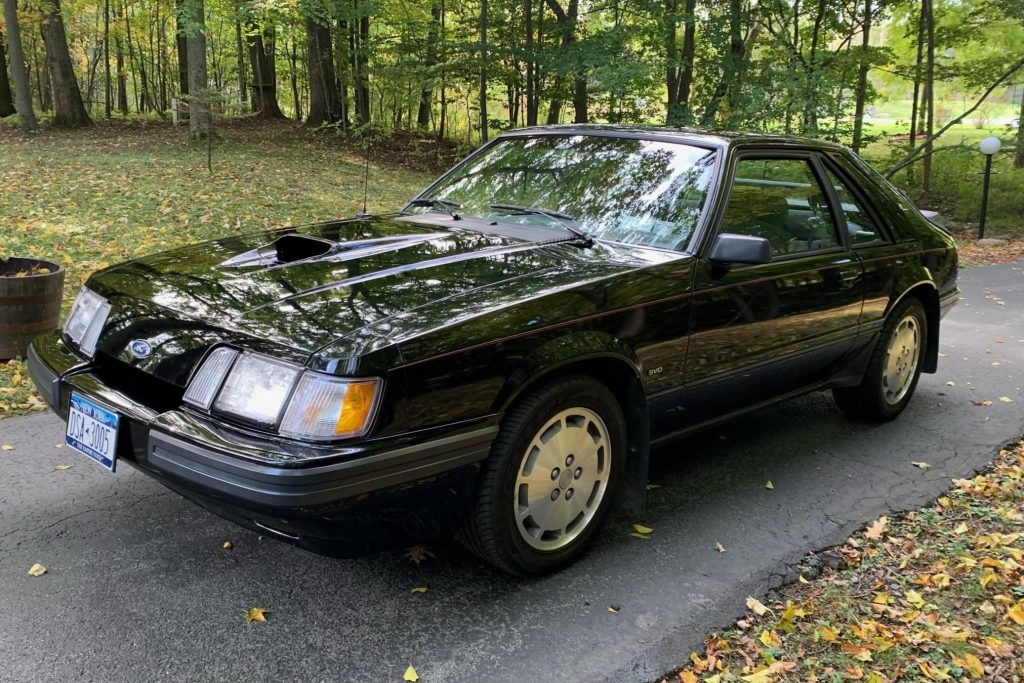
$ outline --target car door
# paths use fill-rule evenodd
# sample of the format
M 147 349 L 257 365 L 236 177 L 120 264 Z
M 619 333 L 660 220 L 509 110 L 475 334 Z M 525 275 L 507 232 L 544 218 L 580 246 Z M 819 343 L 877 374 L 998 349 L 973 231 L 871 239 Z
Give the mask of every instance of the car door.
M 853 344 L 862 305 L 862 267 L 838 227 L 843 223 L 823 182 L 824 170 L 815 152 L 747 151 L 735 157 L 728 195 L 711 239 L 703 240 L 702 257 L 695 266 L 691 328 L 685 370 L 688 400 L 684 401 L 687 423 L 704 422 L 822 381 Z M 716 235 L 726 233 L 765 237 L 772 249 L 769 263 L 729 266 L 711 262 L 707 257 Z

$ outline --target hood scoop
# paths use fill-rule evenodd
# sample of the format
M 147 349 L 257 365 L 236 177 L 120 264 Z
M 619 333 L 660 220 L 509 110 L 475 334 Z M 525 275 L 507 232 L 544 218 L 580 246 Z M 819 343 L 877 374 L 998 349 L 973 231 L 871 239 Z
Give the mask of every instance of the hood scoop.
M 324 259 L 344 261 L 387 251 L 444 237 L 443 233 L 421 234 L 340 242 L 295 232 L 280 236 L 269 244 L 236 255 L 218 264 L 218 268 L 272 268 L 285 266 L 293 263 L 313 261 Z

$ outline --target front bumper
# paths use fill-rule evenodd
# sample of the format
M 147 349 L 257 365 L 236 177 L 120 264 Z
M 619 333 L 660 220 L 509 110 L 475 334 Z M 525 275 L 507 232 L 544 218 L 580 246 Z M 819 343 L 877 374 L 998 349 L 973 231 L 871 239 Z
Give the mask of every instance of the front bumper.
M 129 463 L 184 496 L 237 523 L 321 553 L 339 556 L 354 556 L 449 532 L 459 526 L 475 482 L 478 465 L 487 455 L 498 428 L 496 415 L 475 422 L 317 450 L 314 463 L 300 458 L 312 448 L 231 430 L 185 410 L 157 412 L 104 382 L 91 364 L 75 354 L 55 332 L 35 339 L 26 354 L 29 373 L 47 403 L 66 420 L 72 391 L 117 411 L 121 418 L 116 459 Z

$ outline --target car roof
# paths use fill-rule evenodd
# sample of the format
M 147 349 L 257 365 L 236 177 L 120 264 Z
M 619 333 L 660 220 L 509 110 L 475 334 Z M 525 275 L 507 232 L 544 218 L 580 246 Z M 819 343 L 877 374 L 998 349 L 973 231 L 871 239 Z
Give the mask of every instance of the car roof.
M 503 133 L 501 137 L 508 137 L 551 134 L 566 135 L 599 135 L 615 137 L 647 137 L 651 136 L 720 147 L 758 146 L 758 145 L 806 147 L 839 151 L 847 151 L 842 145 L 822 140 L 786 135 L 748 132 L 708 130 L 695 128 L 646 125 L 629 126 L 608 124 L 564 124 L 517 128 Z

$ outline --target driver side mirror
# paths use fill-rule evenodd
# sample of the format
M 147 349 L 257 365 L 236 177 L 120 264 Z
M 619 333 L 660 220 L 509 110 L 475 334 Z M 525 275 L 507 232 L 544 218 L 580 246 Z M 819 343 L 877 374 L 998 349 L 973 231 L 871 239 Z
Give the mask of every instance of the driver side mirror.
M 762 237 L 751 236 L 728 233 L 722 233 L 715 238 L 708 256 L 709 260 L 719 265 L 742 264 L 764 264 L 771 261 L 771 250 L 769 241 Z

